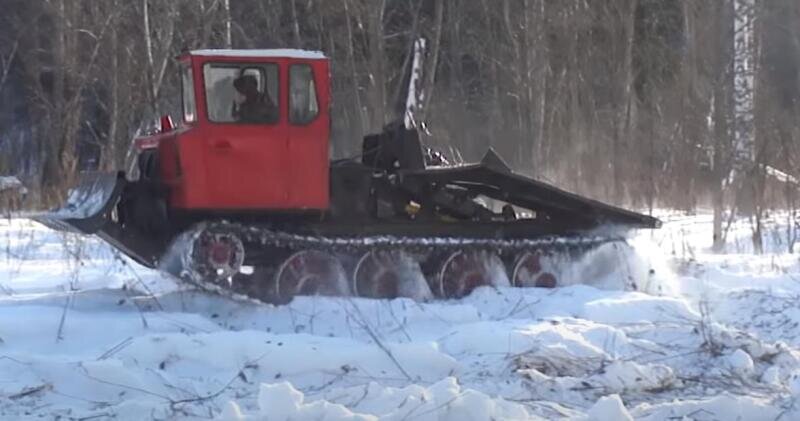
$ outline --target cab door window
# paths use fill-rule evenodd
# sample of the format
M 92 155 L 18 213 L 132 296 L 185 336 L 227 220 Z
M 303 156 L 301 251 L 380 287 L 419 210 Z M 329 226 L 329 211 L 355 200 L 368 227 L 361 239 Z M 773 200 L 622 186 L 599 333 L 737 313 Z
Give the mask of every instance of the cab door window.
M 290 92 L 289 105 L 290 123 L 297 125 L 306 125 L 313 121 L 319 113 L 318 101 L 312 66 L 305 64 L 295 64 L 290 66 L 289 74 L 290 78 Z
M 204 66 L 204 74 L 208 119 L 215 123 L 274 124 L 279 121 L 278 92 L 278 64 L 220 64 L 209 63 Z

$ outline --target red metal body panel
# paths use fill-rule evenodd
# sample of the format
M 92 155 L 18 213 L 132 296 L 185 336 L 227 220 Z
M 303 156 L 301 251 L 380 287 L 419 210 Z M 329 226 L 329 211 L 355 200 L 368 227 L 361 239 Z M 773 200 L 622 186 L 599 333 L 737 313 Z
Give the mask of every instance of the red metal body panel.
M 298 57 L 260 57 L 191 55 L 180 58 L 192 66 L 197 109 L 195 122 L 182 121 L 177 130 L 138 140 L 137 145 L 150 148 L 155 141 L 158 145 L 162 178 L 170 192 L 169 202 L 172 209 L 189 210 L 274 210 L 327 209 L 329 205 L 329 154 L 328 150 L 330 123 L 329 65 L 327 59 Z M 279 67 L 279 122 L 272 124 L 213 123 L 208 117 L 202 67 L 206 63 L 276 63 Z M 289 120 L 289 65 L 299 63 L 309 64 L 313 70 L 320 112 L 315 119 L 306 125 L 292 124 Z

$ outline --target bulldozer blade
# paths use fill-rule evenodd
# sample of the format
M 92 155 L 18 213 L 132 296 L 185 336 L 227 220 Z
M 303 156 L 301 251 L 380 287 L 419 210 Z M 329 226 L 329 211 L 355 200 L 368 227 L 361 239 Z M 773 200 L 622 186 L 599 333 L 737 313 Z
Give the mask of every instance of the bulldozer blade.
M 164 245 L 144 234 L 134 226 L 122 222 L 119 218 L 115 218 L 113 213 L 125 194 L 129 183 L 125 177 L 124 172 L 89 172 L 81 174 L 77 185 L 71 189 L 64 205 L 52 211 L 34 215 L 32 219 L 52 229 L 60 231 L 97 236 L 138 263 L 151 268 L 157 265 L 159 257 L 164 251 Z
M 65 204 L 60 208 L 33 216 L 33 219 L 55 230 L 78 233 L 89 234 L 97 233 L 108 222 L 111 212 L 114 208 L 124 188 L 126 181 L 123 172 L 88 172 L 80 174 L 78 184 L 70 190 Z

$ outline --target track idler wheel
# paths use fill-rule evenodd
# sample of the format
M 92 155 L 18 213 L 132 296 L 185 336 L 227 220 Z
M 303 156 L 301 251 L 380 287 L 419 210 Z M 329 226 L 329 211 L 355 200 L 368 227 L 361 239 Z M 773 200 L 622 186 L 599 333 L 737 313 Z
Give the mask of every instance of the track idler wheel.
M 448 256 L 444 261 L 438 274 L 438 287 L 440 296 L 446 298 L 460 298 L 469 294 L 476 288 L 480 286 L 510 286 L 502 261 L 496 254 L 488 251 L 458 251 Z
M 371 251 L 362 255 L 356 265 L 353 275 L 353 292 L 358 296 L 372 298 L 384 298 L 407 297 L 419 300 L 431 299 L 432 294 L 417 261 L 405 251 Z
M 303 250 L 290 255 L 280 266 L 275 276 L 275 291 L 278 303 L 289 303 L 295 296 L 302 295 L 350 296 L 350 293 L 344 269 L 340 261 L 332 255 L 321 251 L 313 250 Z
M 563 256 L 557 253 L 548 253 L 540 250 L 522 252 L 517 258 L 513 267 L 511 280 L 514 286 L 526 287 L 556 288 L 560 283 L 560 278 L 562 274 L 564 265 Z
M 245 251 L 243 243 L 236 234 L 227 230 L 222 226 L 215 226 L 211 225 L 203 228 L 193 237 L 190 248 L 183 265 L 193 279 L 210 282 L 217 282 L 229 279 L 238 273 L 244 260 Z

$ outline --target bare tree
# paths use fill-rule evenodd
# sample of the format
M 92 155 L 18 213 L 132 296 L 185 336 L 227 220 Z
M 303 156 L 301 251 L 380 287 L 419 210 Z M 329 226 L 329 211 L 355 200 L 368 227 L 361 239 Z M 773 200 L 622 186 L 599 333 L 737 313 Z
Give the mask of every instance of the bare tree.
M 0 55 L 0 93 L 2 93 L 3 88 L 6 82 L 17 52 L 18 45 L 18 41 L 15 41 L 12 46 L 10 50 L 7 54 Z

